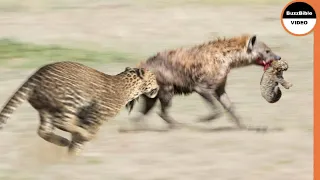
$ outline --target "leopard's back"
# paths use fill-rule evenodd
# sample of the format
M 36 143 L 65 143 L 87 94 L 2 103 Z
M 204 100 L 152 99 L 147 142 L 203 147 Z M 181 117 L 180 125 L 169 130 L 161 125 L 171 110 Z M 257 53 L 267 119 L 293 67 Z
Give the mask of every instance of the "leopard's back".
M 100 72 L 92 68 L 86 66 L 79 63 L 71 62 L 60 62 L 56 63 L 50 64 L 41 68 L 35 73 L 33 77 L 37 83 L 33 90 L 33 94 L 29 97 L 29 101 L 34 108 L 39 109 L 46 107 L 51 111 L 60 108 L 64 108 L 64 106 L 68 106 L 68 108 L 77 108 L 85 106 L 87 102 L 88 103 L 95 99 L 99 99 L 101 95 L 102 96 L 110 96 L 117 97 L 114 88 L 114 77 Z

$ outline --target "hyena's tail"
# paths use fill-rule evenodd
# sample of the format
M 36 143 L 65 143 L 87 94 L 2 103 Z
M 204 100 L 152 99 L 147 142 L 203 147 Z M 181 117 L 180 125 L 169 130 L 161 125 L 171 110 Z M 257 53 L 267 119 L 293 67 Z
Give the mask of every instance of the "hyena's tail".
M 11 97 L 7 102 L 3 108 L 0 113 L 0 129 L 4 128 L 3 127 L 3 126 L 20 104 L 21 104 L 26 100 L 28 99 L 33 89 L 35 84 L 34 83 L 33 78 L 29 78 Z

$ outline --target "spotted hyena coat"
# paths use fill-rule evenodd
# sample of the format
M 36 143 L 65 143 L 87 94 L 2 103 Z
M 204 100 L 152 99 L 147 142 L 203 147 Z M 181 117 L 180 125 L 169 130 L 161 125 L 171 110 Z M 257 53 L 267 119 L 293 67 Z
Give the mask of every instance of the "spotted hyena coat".
M 257 39 L 255 35 L 243 35 L 229 38 L 221 38 L 188 48 L 181 48 L 160 52 L 155 55 L 140 63 L 139 66 L 150 70 L 156 74 L 158 83 L 160 87 L 159 93 L 156 98 L 152 99 L 144 96 L 145 102 L 142 111 L 142 116 L 137 117 L 136 120 L 140 119 L 150 111 L 155 104 L 158 98 L 161 104 L 161 110 L 159 113 L 160 117 L 168 123 L 171 128 L 178 124 L 168 113 L 168 108 L 170 107 L 173 96 L 179 94 L 189 94 L 195 92 L 199 94 L 214 110 L 216 109 L 215 98 L 228 111 L 238 128 L 245 128 L 246 126 L 240 122 L 240 118 L 236 114 L 233 106 L 225 90 L 227 77 L 231 69 L 255 64 L 262 66 L 269 64 L 273 60 L 278 60 L 282 58 L 277 55 L 263 42 Z M 209 121 L 218 117 L 222 113 L 214 112 L 208 116 L 201 118 L 201 121 Z
M 70 155 L 78 154 L 82 149 L 84 143 L 93 139 L 103 123 L 118 114 L 121 108 L 127 104 L 129 104 L 142 94 L 150 98 L 155 98 L 159 88 L 155 75 L 148 70 L 128 67 L 122 72 L 116 75 L 108 75 L 81 64 L 73 62 L 58 62 L 43 66 L 36 71 L 16 92 L 8 101 L 0 113 L 0 128 L 4 124 L 13 112 L 22 102 L 26 100 L 38 111 L 40 120 L 40 125 L 38 129 L 38 135 L 48 142 L 61 146 L 68 146 Z M 55 128 L 68 132 L 72 134 L 71 142 L 65 138 L 54 134 Z
M 260 83 L 260 88 L 262 97 L 268 102 L 270 103 L 274 103 L 280 100 L 282 93 L 279 86 L 277 85 L 281 84 L 284 88 L 289 89 L 292 85 L 293 84 L 287 81 L 283 78 L 283 71 L 287 71 L 288 67 L 288 63 L 287 62 L 283 60 L 278 60 L 280 61 L 274 61 L 272 62 L 270 68 L 269 66 L 263 74 Z

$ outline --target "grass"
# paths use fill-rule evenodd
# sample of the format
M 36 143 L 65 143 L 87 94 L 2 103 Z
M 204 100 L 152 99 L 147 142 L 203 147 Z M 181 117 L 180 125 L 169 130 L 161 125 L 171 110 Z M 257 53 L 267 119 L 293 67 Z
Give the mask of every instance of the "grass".
M 295 161 L 291 159 L 282 159 L 284 160 L 280 160 L 275 163 L 279 165 L 280 163 L 282 165 L 291 164 Z
M 125 62 L 132 61 L 139 58 L 135 58 L 130 54 L 114 51 L 95 51 L 83 49 L 64 47 L 57 45 L 42 45 L 30 43 L 20 42 L 16 40 L 12 39 L 0 39 L 0 64 L 1 66 L 21 68 L 31 68 L 43 64 L 56 61 L 60 61 L 64 60 L 82 62 L 100 63 L 113 62 Z
M 96 158 L 89 158 L 88 160 L 87 158 L 87 163 L 90 164 L 94 165 L 98 164 L 102 164 L 104 162 L 100 159 Z

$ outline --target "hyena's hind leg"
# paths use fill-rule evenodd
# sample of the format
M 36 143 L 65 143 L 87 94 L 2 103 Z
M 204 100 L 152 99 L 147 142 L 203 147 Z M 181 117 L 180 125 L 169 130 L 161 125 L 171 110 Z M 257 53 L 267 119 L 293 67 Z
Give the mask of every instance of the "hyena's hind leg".
M 131 119 L 135 122 L 143 121 L 145 116 L 146 116 L 155 105 L 157 100 L 158 100 L 158 97 L 152 98 L 150 98 L 144 95 L 140 95 L 142 96 L 140 98 L 144 100 L 144 104 L 141 108 L 139 112 L 142 114 L 140 114 L 134 118 Z
M 40 119 L 40 124 L 38 130 L 38 135 L 45 140 L 56 145 L 61 146 L 67 146 L 71 143 L 70 142 L 69 140 L 65 138 L 60 136 L 53 133 L 54 129 L 53 120 L 53 116 L 49 113 L 45 111 L 39 111 Z
M 152 98 L 150 98 L 144 95 L 140 96 L 144 99 L 145 105 L 140 111 L 143 115 L 147 115 L 154 106 L 155 105 L 157 100 L 158 100 L 158 97 Z
M 133 129 L 129 130 L 130 129 L 125 130 L 126 132 L 131 131 L 136 131 L 149 130 L 148 126 L 145 123 L 145 118 L 146 116 L 151 110 L 155 105 L 157 101 L 158 98 L 157 97 L 153 98 L 150 98 L 144 95 L 140 95 L 142 96 L 139 98 L 143 99 L 144 102 L 139 111 L 139 114 L 132 118 L 130 118 L 130 121 L 133 123 L 134 127 Z

